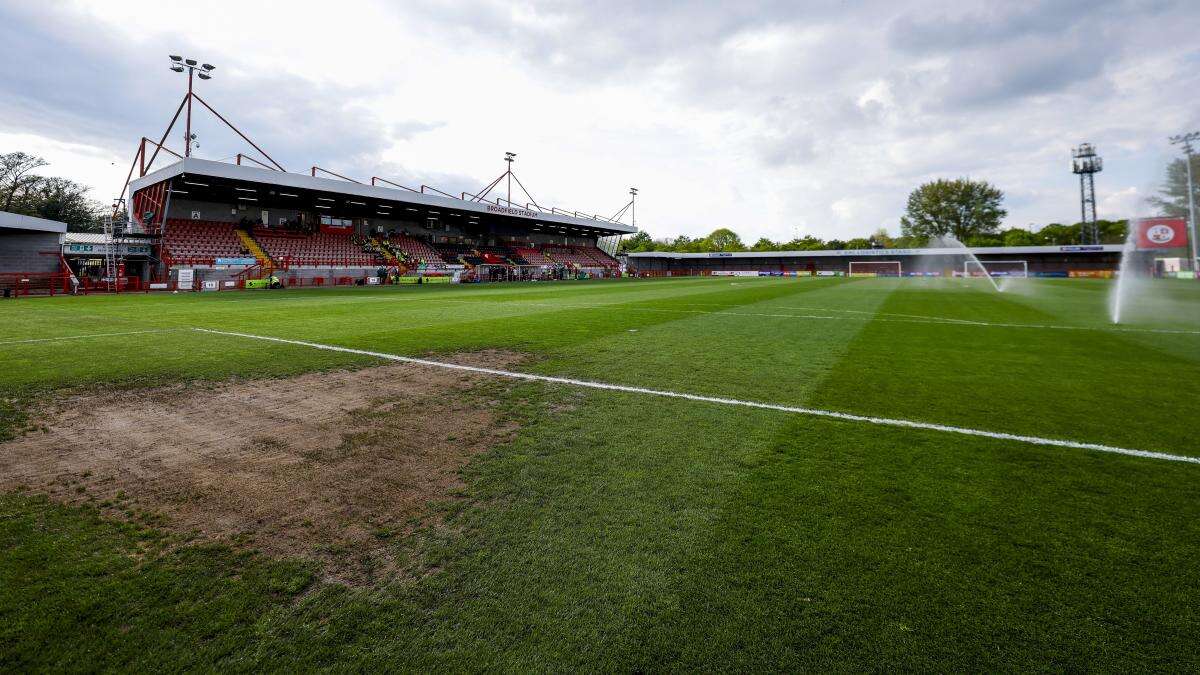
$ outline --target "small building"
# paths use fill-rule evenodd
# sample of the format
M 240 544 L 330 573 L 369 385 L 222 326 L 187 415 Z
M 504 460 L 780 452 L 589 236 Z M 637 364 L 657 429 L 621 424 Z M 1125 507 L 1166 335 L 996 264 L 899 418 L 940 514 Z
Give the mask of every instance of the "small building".
M 59 273 L 62 269 L 61 248 L 67 228 L 66 223 L 13 213 L 0 211 L 0 275 L 39 275 Z

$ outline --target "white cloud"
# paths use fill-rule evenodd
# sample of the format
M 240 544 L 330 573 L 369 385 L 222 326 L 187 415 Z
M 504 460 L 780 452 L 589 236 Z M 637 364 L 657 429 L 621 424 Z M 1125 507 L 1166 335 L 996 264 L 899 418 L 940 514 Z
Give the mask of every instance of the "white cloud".
M 1146 215 L 1145 202 L 1146 196 L 1135 185 L 1110 191 L 1097 201 L 1097 216 L 1112 220 Z

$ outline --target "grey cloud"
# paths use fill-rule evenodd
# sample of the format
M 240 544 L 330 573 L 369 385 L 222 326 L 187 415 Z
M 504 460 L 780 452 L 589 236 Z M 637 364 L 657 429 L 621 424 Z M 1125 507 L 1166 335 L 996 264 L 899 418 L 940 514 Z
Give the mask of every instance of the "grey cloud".
M 795 23 L 820 21 L 843 8 L 842 3 L 832 0 L 798 3 L 780 0 L 753 2 L 641 2 L 634 0 L 575 2 L 533 2 L 526 6 L 540 19 L 530 22 L 513 22 L 510 3 L 486 3 L 474 6 L 428 2 L 409 6 L 404 10 L 424 21 L 434 21 L 448 28 L 515 52 L 550 76 L 574 78 L 581 77 L 608 79 L 623 76 L 638 69 L 653 68 L 713 50 L 724 39 L 745 30 Z
M 887 37 L 889 44 L 898 50 L 916 54 L 940 54 L 988 47 L 1019 39 L 1038 37 L 1052 40 L 1074 35 L 1091 39 L 1093 48 L 1100 48 L 1103 41 L 1113 29 L 1120 30 L 1125 22 L 1152 20 L 1158 15 L 1188 6 L 1186 0 L 1040 0 L 1033 2 L 990 2 L 951 6 L 951 11 L 926 5 L 906 12 L 889 22 Z
M 0 62 L 6 63 L 4 77 L 0 79 L 0 129 L 50 136 L 60 140 L 95 145 L 132 156 L 138 139 L 144 135 L 157 141 L 183 95 L 183 78 L 168 71 L 165 46 L 160 58 L 147 62 L 143 55 L 156 50 L 154 45 L 132 52 L 111 36 L 91 31 L 69 15 L 0 4 Z M 196 92 L 291 171 L 303 171 L 313 164 L 332 165 L 368 164 L 394 142 L 438 128 L 441 122 L 420 120 L 387 122 L 373 111 L 354 103 L 384 93 L 384 88 L 366 89 L 311 81 L 281 73 L 250 77 L 238 76 L 218 67 L 211 85 L 202 82 Z M 193 112 L 202 156 L 224 159 L 249 148 L 198 105 Z M 182 145 L 182 127 L 178 127 L 166 144 L 178 151 Z M 190 53 L 204 53 L 184 39 L 173 40 Z
M 800 165 L 810 162 L 816 157 L 816 143 L 814 138 L 807 134 L 800 132 L 779 137 L 764 139 L 760 146 L 760 156 L 765 165 L 772 167 L 784 167 Z
M 1061 92 L 1073 87 L 1089 87 L 1095 96 L 1105 93 L 1108 87 L 1103 81 L 1095 81 L 1104 71 L 1107 59 L 1095 53 L 1094 46 L 1073 41 L 1055 42 L 1044 40 L 1023 40 L 1001 48 L 959 55 L 932 79 L 941 81 L 908 94 L 923 100 L 926 111 L 960 111 L 980 106 L 1011 105 L 1025 97 Z

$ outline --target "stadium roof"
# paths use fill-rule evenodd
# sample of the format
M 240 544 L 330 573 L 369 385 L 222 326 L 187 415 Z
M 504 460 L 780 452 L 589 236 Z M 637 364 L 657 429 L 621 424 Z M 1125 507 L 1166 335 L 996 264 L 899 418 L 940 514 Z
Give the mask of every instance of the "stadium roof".
M 0 228 L 59 233 L 65 233 L 67 229 L 66 223 L 9 212 L 0 211 Z
M 1123 245 L 1065 245 L 1061 246 L 1026 246 L 957 248 L 952 247 L 934 248 L 850 249 L 835 250 L 795 251 L 762 251 L 683 253 L 659 251 L 628 253 L 629 258 L 707 259 L 720 258 L 840 257 L 853 256 L 872 256 L 963 255 L 968 252 L 978 255 L 1002 254 L 1007 255 L 1067 253 L 1109 253 L 1123 251 Z
M 121 236 L 113 237 L 104 233 L 78 232 L 70 232 L 65 235 L 63 244 L 81 244 L 106 245 L 115 239 L 116 243 L 134 243 L 139 244 L 147 241 L 144 237 L 132 236 Z
M 544 227 L 547 234 L 603 236 L 617 234 L 630 234 L 638 231 L 633 226 L 586 214 L 570 215 L 520 207 L 488 201 L 476 201 L 447 195 L 367 184 L 193 158 L 187 158 L 131 181 L 129 194 L 168 179 L 182 177 L 187 185 L 212 189 L 215 194 L 219 186 L 230 203 L 234 202 L 239 189 L 243 200 L 257 201 L 257 197 L 247 197 L 264 189 L 277 203 L 281 197 L 296 199 L 292 208 L 314 208 L 325 205 L 313 200 L 340 201 L 342 205 L 353 205 L 366 215 L 388 215 L 376 212 L 379 206 L 386 205 L 441 214 L 429 211 L 430 207 L 450 213 L 520 222 L 523 226 Z M 205 179 L 213 179 L 220 186 L 200 183 Z M 187 178 L 200 179 L 187 183 Z

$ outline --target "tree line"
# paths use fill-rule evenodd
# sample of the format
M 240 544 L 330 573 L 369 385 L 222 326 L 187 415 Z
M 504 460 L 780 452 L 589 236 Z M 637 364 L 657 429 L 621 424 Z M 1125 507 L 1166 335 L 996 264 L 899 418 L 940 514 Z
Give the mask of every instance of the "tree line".
M 900 224 L 900 234 L 894 237 L 883 227 L 866 237 L 824 240 L 810 235 L 786 241 L 775 241 L 764 237 L 751 244 L 742 241 L 738 234 L 727 228 L 718 228 L 705 237 L 694 238 L 684 235 L 673 238 L 656 239 L 646 232 L 639 232 L 621 241 L 621 252 L 640 252 L 659 251 L 689 253 L 740 251 L 845 250 L 876 248 L 914 248 L 926 246 L 934 239 L 951 236 L 971 247 L 1051 245 L 1071 245 L 1081 242 L 1082 223 L 1051 223 L 1035 229 L 1016 227 L 1001 229 L 1001 223 L 1008 212 L 1002 207 L 1004 194 L 988 182 L 965 179 L 934 179 L 910 192 Z M 1187 167 L 1183 158 L 1168 163 L 1165 182 L 1149 201 L 1162 216 L 1186 216 L 1188 200 Z M 1128 231 L 1128 220 L 1097 220 L 1102 244 L 1119 244 L 1124 242 Z M 1200 156 L 1193 156 L 1193 173 L 1200 177 Z M 1200 189 L 1193 195 L 1200 204 Z
M 105 209 L 101 203 L 89 198 L 89 188 L 71 179 L 40 175 L 35 171 L 49 165 L 43 158 L 19 151 L 0 155 L 0 211 L 10 212 L 53 220 L 66 223 L 71 231 L 98 231 Z

